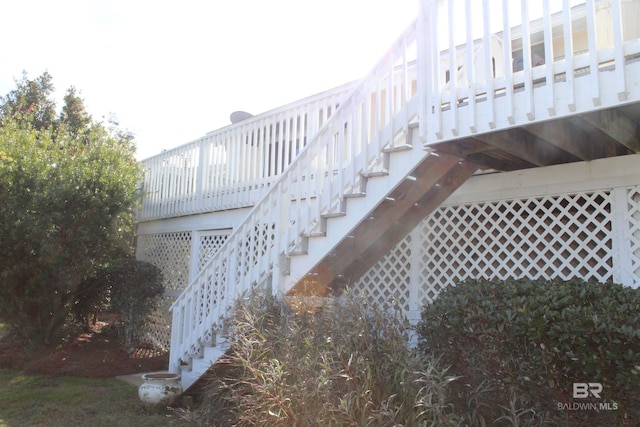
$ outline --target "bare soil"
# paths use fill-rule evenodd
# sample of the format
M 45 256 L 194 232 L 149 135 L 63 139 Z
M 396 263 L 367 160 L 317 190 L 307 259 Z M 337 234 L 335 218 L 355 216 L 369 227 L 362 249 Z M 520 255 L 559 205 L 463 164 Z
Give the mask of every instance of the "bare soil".
M 138 373 L 167 370 L 169 357 L 168 353 L 145 346 L 136 349 L 129 355 L 120 343 L 115 328 L 104 322 L 97 322 L 95 326 L 55 347 L 29 348 L 26 342 L 18 337 L 11 335 L 0 338 L 0 369 L 13 369 L 50 376 L 71 376 L 89 378 L 105 378 Z

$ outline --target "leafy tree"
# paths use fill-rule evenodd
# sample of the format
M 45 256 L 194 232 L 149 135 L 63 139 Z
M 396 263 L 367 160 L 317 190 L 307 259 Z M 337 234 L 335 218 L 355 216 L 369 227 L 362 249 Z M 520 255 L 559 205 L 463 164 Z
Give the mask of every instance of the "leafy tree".
M 102 125 L 90 122 L 73 88 L 67 92 L 66 107 L 57 123 L 66 123 L 70 126 L 55 126 L 49 115 L 37 115 L 55 104 L 48 98 L 53 88 L 49 74 L 45 73 L 33 85 L 24 77 L 16 89 L 3 98 L 5 102 L 0 110 L 0 228 L 0 316 L 11 324 L 15 331 L 29 338 L 39 337 L 46 343 L 52 343 L 68 318 L 71 307 L 83 295 L 87 280 L 99 268 L 115 258 L 131 252 L 133 229 L 133 214 L 142 174 L 140 165 L 135 161 L 133 141 L 117 137 Z M 34 109 L 23 108 L 33 98 Z M 72 117 L 83 119 L 77 123 Z
M 87 142 L 88 135 L 90 131 L 92 122 L 92 118 L 86 110 L 83 99 L 79 97 L 76 91 L 76 88 L 72 86 L 67 91 L 64 97 L 64 104 L 59 118 L 57 123 L 59 127 L 65 127 L 72 136 L 78 137 L 83 139 L 83 142 Z
M 53 79 L 51 75 L 46 71 L 40 76 L 33 80 L 29 79 L 26 71 L 23 71 L 22 80 L 16 80 L 17 87 L 5 96 L 0 98 L 0 124 L 15 117 L 19 117 L 29 116 L 35 129 L 40 130 L 49 128 L 55 125 L 56 117 L 56 105 L 52 97 L 54 90 Z

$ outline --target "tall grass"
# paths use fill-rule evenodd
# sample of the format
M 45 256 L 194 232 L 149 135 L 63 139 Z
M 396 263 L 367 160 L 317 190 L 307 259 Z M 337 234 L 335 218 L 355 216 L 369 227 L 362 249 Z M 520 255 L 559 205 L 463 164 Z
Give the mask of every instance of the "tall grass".
M 459 421 L 445 398 L 449 383 L 453 380 L 435 360 L 411 350 L 408 345 L 408 325 L 397 316 L 369 306 L 364 299 L 352 296 L 344 297 L 321 309 L 308 305 L 302 300 L 284 302 L 270 296 L 259 294 L 238 301 L 230 323 L 229 340 L 233 350 L 225 361 L 230 367 L 223 377 L 212 381 L 197 414 L 190 417 L 203 425 L 276 426 L 386 426 L 453 425 Z

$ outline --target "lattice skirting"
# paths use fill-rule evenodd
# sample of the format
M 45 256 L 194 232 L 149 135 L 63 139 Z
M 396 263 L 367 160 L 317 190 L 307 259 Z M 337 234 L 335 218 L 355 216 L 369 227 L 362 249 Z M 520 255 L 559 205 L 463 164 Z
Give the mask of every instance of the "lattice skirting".
M 145 332 L 141 339 L 145 343 L 151 344 L 153 347 L 169 351 L 171 340 L 171 321 L 172 321 L 169 309 L 174 300 L 174 297 L 164 296 L 161 300 L 159 307 L 150 317 L 146 325 Z
M 365 274 L 351 285 L 352 291 L 366 294 L 372 303 L 388 308 L 392 304 L 403 309 L 408 317 L 415 320 L 422 306 L 431 302 L 445 288 L 469 278 L 503 279 L 508 278 L 575 278 L 594 279 L 601 282 L 619 282 L 636 287 L 640 286 L 640 186 L 634 186 L 621 189 L 570 193 L 551 196 L 519 198 L 442 206 L 421 222 L 412 232 Z
M 640 287 L 640 186 L 626 188 L 627 202 L 627 209 L 625 217 L 626 226 L 624 229 L 624 238 L 628 238 L 629 244 L 629 249 L 628 253 L 629 259 L 629 270 L 631 274 L 629 281 L 634 287 Z
M 197 232 L 197 245 L 195 257 L 195 268 L 191 269 L 197 274 L 202 270 L 208 261 L 218 250 L 225 242 L 229 234 L 229 230 L 212 230 L 204 232 Z
M 225 242 L 230 230 L 207 230 L 205 231 L 187 231 L 139 235 L 137 246 L 137 258 L 152 263 L 161 269 L 166 293 L 159 307 L 149 320 L 143 341 L 160 348 L 169 349 L 171 336 L 170 330 L 171 320 L 169 309 L 175 298 L 188 284 L 191 279 L 199 272 L 209 259 L 219 248 Z
M 163 274 L 163 279 L 166 291 L 181 291 L 188 284 L 192 235 L 190 231 L 166 233 L 157 234 L 139 235 L 137 245 L 137 259 L 150 262 L 160 268 Z

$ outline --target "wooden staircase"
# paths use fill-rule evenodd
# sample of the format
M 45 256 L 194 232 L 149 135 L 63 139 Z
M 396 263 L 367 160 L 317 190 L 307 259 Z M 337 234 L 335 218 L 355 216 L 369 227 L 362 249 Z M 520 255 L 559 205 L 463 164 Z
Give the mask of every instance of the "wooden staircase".
M 189 389 L 229 347 L 223 337 L 225 317 L 237 296 L 261 286 L 276 294 L 321 297 L 340 292 L 344 286 L 361 275 L 478 170 L 506 171 L 594 159 L 639 152 L 640 39 L 615 44 L 614 49 L 601 49 L 595 36 L 588 38 L 588 51 L 568 60 L 548 54 L 548 64 L 516 72 L 511 69 L 511 29 L 517 27 L 506 21 L 503 36 L 507 60 L 494 61 L 502 52 L 482 48 L 493 44 L 488 30 L 479 40 L 472 40 L 469 15 L 467 46 L 475 46 L 457 55 L 452 32 L 447 49 L 442 50 L 437 31 L 439 2 L 423 0 L 421 11 L 421 33 L 418 38 L 419 23 L 413 23 L 310 141 L 205 266 L 172 306 L 173 314 L 170 371 L 182 373 L 183 388 Z M 476 65 L 501 63 L 504 70 L 493 70 L 493 77 L 479 82 L 463 80 L 444 82 L 443 66 L 452 75 L 477 61 Z M 582 9 L 546 15 L 540 25 L 546 39 L 552 40 L 552 25 L 564 25 L 569 34 L 578 11 L 588 17 L 596 13 L 593 1 Z M 454 10 L 450 10 L 446 22 L 453 28 L 459 22 Z M 621 21 L 620 1 L 614 0 L 613 20 Z M 594 21 L 586 18 L 586 34 L 596 34 Z M 489 20 L 488 1 L 482 3 L 485 25 Z M 565 39 L 565 50 L 572 53 L 571 36 Z M 521 31 L 527 35 L 531 30 L 525 18 Z
M 352 277 L 357 278 L 410 231 L 416 224 L 437 207 L 478 169 L 478 165 L 447 154 L 438 154 L 424 150 L 420 144 L 417 126 L 411 125 L 406 139 L 395 146 L 387 146 L 383 151 L 380 163 L 386 166 L 375 173 L 360 177 L 357 192 L 345 193 L 337 205 L 338 209 L 324 213 L 316 230 L 302 235 L 297 249 L 281 256 L 285 295 L 320 297 L 339 293 Z M 192 388 L 229 347 L 223 336 L 223 327 L 218 327 L 207 342 L 201 344 L 197 352 L 179 365 L 184 389 Z M 274 275 L 265 280 L 275 287 Z M 305 274 L 298 274 L 312 264 Z
M 326 296 L 331 293 L 339 293 L 343 285 L 373 264 L 425 216 L 433 210 L 478 169 L 478 165 L 451 155 L 423 148 L 418 122 L 419 97 L 416 87 L 416 69 L 412 58 L 415 54 L 416 28 L 415 23 L 398 40 L 389 53 L 360 84 L 272 187 L 173 305 L 172 339 L 170 371 L 181 372 L 184 390 L 192 386 L 229 347 L 223 338 L 224 319 L 230 306 L 239 295 L 257 287 L 265 287 L 280 295 Z
M 388 169 L 385 173 L 372 176 L 363 180 L 362 191 L 345 195 L 338 212 L 325 215 L 321 233 L 306 237 L 311 240 L 305 243 L 306 251 L 295 255 L 289 261 L 288 272 L 294 283 L 287 291 L 287 295 L 325 296 L 330 293 L 339 293 L 345 285 L 358 278 L 372 266 L 424 218 L 435 209 L 480 167 L 476 164 L 445 153 L 424 152 L 418 144 L 411 143 L 396 149 L 386 150 Z M 416 126 L 412 126 L 410 136 L 414 143 L 418 139 Z M 309 263 L 319 259 L 310 269 Z
M 400 151 L 388 150 L 389 160 L 389 173 L 366 178 L 366 189 L 357 195 L 347 193 L 341 205 L 342 212 L 323 215 L 323 232 L 307 236 L 305 244 L 307 251 L 299 251 L 289 254 L 287 263 L 289 268 L 315 262 L 315 266 L 301 278 L 285 293 L 291 295 L 316 297 L 339 293 L 351 277 L 357 277 L 365 271 L 402 238 L 426 215 L 439 206 L 442 202 L 477 170 L 478 166 L 450 155 L 425 154 L 418 144 L 416 149 L 409 146 Z M 182 382 L 185 389 L 193 386 L 228 349 L 228 345 L 223 336 L 223 330 L 218 329 L 209 343 L 202 345 L 199 352 L 189 359 L 187 363 L 181 364 Z M 422 159 L 417 166 L 408 172 L 392 174 L 391 169 L 402 169 L 403 160 L 393 158 L 400 155 L 405 158 L 414 153 L 413 157 Z M 364 211 L 365 200 L 374 198 L 374 194 L 382 190 L 374 187 L 393 188 L 376 205 L 371 211 Z M 331 246 L 336 239 L 340 242 L 320 259 L 316 258 L 323 247 Z M 345 235 L 342 231 L 345 224 L 357 224 Z M 293 277 L 290 271 L 285 271 L 286 277 Z

